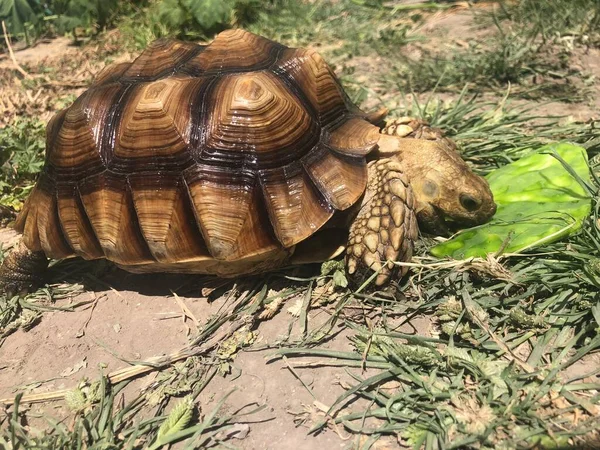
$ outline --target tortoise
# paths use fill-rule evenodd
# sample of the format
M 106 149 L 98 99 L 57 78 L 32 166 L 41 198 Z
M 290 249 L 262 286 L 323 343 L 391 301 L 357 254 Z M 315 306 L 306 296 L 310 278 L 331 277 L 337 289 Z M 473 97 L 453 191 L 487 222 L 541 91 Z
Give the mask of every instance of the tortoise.
M 132 272 L 174 272 L 212 274 L 223 277 L 254 274 L 294 264 L 324 260 L 346 247 L 347 272 L 357 280 L 376 271 L 377 286 L 404 272 L 391 262 L 410 260 L 420 224 L 422 231 L 445 234 L 448 225 L 467 226 L 483 223 L 495 213 L 495 205 L 487 181 L 473 173 L 459 155 L 453 142 L 424 122 L 408 119 L 395 120 L 382 130 L 385 110 L 367 114 L 354 105 L 323 58 L 314 50 L 290 48 L 242 29 L 221 32 L 208 46 L 167 39 L 153 42 L 134 62 L 114 64 L 101 71 L 93 83 L 71 106 L 57 113 L 48 124 L 45 165 L 13 227 L 23 234 L 21 241 L 6 258 L 0 270 L 0 279 L 6 292 L 26 292 L 43 282 L 49 258 L 107 259 Z

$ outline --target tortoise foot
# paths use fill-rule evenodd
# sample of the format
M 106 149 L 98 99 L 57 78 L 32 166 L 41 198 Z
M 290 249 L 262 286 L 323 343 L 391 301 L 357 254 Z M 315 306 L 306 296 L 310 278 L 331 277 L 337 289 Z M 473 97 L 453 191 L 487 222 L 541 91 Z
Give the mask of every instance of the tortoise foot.
M 23 295 L 36 289 L 44 284 L 46 271 L 48 264 L 48 260 L 43 252 L 40 251 L 34 252 L 28 249 L 23 242 L 19 242 L 15 248 L 6 256 L 0 268 L 0 291 L 4 292 L 7 296 Z
M 367 279 L 374 271 L 378 272 L 376 286 L 383 285 L 390 277 L 396 268 L 392 261 L 408 261 L 412 258 L 413 244 L 418 234 L 417 222 L 414 210 L 415 201 L 406 176 L 402 173 L 400 163 L 393 158 L 373 161 L 369 166 L 369 181 L 360 211 L 351 226 L 348 242 L 346 262 L 348 273 L 358 280 Z M 405 274 L 407 267 L 400 269 L 401 274 Z

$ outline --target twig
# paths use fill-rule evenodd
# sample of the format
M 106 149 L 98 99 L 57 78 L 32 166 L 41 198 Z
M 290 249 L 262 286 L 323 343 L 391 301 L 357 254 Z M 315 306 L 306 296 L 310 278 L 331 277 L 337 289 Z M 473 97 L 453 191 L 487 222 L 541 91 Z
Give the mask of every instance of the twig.
M 85 81 L 81 80 L 83 81 L 62 82 L 56 81 L 49 81 L 42 84 L 42 87 L 64 87 L 72 89 L 83 88 L 88 87 L 89 83 Z
M 13 64 L 18 71 L 26 78 L 30 79 L 33 77 L 23 69 L 18 63 L 14 54 L 8 35 L 7 29 L 4 21 L 2 21 L 2 28 L 4 35 L 5 41 Z
M 487 324 L 487 320 L 480 318 L 471 305 L 473 301 L 466 291 L 463 296 L 463 303 L 470 319 L 482 329 L 498 346 L 504 353 L 505 358 L 515 363 L 524 370 L 527 374 L 534 374 L 536 371 L 534 367 L 522 360 L 510 349 L 506 343 L 501 340 Z M 535 376 L 538 380 L 543 381 L 543 377 L 539 374 Z
M 90 308 L 90 312 L 88 317 L 78 332 L 77 331 L 76 337 L 82 337 L 85 335 L 85 331 L 88 325 L 92 318 L 93 313 L 97 305 L 98 301 L 101 297 L 103 300 L 106 296 L 105 294 L 99 297 L 95 295 L 94 294 L 94 299 L 92 303 Z
M 200 328 L 200 323 L 198 320 L 187 306 L 183 301 L 176 293 L 172 291 L 174 298 L 178 304 L 182 311 L 184 318 L 184 322 L 185 324 L 185 319 L 188 318 L 192 320 L 196 328 Z
M 248 323 L 248 318 L 240 317 L 231 323 L 229 327 L 217 333 L 205 342 L 199 345 L 189 345 L 172 354 L 161 357 L 154 357 L 133 366 L 117 370 L 110 373 L 107 377 L 110 383 L 114 384 L 158 370 L 165 368 L 179 361 L 190 357 L 208 353 L 224 341 L 230 337 L 239 329 Z M 66 389 L 48 393 L 23 395 L 19 403 L 39 403 L 63 399 L 70 390 Z M 7 406 L 14 404 L 14 398 L 4 398 L 0 400 L 0 404 Z

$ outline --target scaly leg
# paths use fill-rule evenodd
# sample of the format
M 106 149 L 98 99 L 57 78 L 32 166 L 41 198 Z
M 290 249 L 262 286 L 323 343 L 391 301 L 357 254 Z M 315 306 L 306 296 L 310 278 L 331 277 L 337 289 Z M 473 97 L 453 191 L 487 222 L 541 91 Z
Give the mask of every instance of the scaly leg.
M 391 261 L 408 261 L 412 258 L 413 245 L 418 236 L 418 229 L 415 211 L 415 200 L 411 189 L 398 161 L 394 157 L 370 162 L 368 169 L 368 185 L 358 214 L 351 225 L 347 248 L 346 262 L 348 273 L 359 280 L 367 278 L 374 271 L 379 271 L 375 285 L 383 285 L 393 273 L 395 266 Z M 407 267 L 400 270 L 401 275 L 407 272 Z
M 48 260 L 43 252 L 40 251 L 32 252 L 21 240 L 17 245 L 5 258 L 0 269 L 0 291 L 5 292 L 8 296 L 19 295 L 33 291 L 44 283 Z

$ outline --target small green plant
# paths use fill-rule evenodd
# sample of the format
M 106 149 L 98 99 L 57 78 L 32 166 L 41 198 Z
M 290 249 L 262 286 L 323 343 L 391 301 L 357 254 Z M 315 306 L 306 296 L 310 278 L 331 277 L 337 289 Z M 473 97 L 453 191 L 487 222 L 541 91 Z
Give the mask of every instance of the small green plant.
M 144 6 L 148 0 L 130 0 L 123 2 L 116 0 L 50 0 L 46 1 L 38 0 L 0 0 L 0 21 L 5 21 L 8 29 L 13 38 L 19 39 L 24 37 L 28 45 L 43 35 L 50 35 L 72 33 L 77 37 L 77 33 L 92 34 L 103 30 L 113 25 L 116 19 L 123 15 L 131 14 L 133 6 Z
M 54 23 L 59 32 L 71 32 L 80 27 L 99 30 L 102 30 L 109 26 L 115 18 L 118 11 L 119 4 L 118 0 L 55 0 L 52 4 L 52 11 L 55 16 Z
M 224 29 L 236 22 L 243 23 L 243 21 L 255 17 L 254 13 L 260 6 L 260 2 L 256 0 L 162 0 L 156 4 L 156 12 L 161 22 L 176 35 L 183 37 L 195 35 L 200 36 L 206 36 Z
M 28 44 L 33 36 L 33 39 L 39 34 L 43 16 L 48 13 L 48 10 L 40 0 L 0 0 L 0 21 L 5 22 L 8 32 L 16 37 L 20 36 L 24 36 Z
M 205 38 L 234 25 L 244 26 L 254 21 L 258 16 L 258 12 L 262 6 L 262 2 L 258 0 L 160 0 L 151 2 L 146 8 L 138 9 L 133 15 L 122 18 L 120 27 L 128 38 L 134 42 L 136 48 L 144 48 L 152 41 L 158 38 L 168 36 L 191 40 Z
M 45 124 L 37 118 L 22 118 L 17 120 L 10 126 L 0 130 L 0 204 L 17 210 L 21 207 L 24 200 L 30 191 L 36 178 L 44 163 L 45 137 Z

